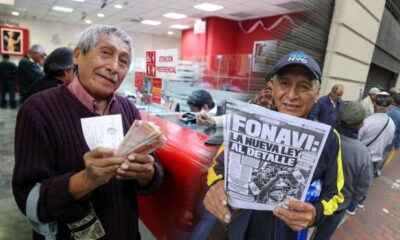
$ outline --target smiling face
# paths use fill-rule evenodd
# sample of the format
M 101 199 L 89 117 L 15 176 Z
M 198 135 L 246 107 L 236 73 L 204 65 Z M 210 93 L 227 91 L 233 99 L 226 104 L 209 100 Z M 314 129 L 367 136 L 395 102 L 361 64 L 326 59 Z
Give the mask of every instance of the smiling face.
M 294 116 L 303 118 L 307 118 L 313 106 L 317 102 L 318 98 L 319 89 L 317 85 L 316 80 L 312 80 L 313 78 L 310 72 L 306 68 L 302 67 L 286 67 L 280 71 L 274 79 L 274 85 L 273 89 L 274 93 L 274 100 L 277 108 L 279 112 L 285 113 Z
M 117 37 L 113 35 L 102 34 L 99 38 L 95 46 L 92 48 L 85 54 L 78 48 L 74 49 L 73 63 L 78 66 L 78 77 L 82 85 L 90 95 L 99 101 L 104 100 L 111 96 L 119 86 L 120 86 L 128 71 L 130 63 L 130 59 L 129 46 Z

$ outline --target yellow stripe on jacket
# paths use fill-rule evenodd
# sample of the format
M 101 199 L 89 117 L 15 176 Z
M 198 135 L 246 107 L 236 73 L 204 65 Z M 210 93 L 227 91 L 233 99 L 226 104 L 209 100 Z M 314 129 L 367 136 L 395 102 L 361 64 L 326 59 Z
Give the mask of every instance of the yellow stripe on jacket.
M 326 215 L 330 215 L 334 213 L 337 209 L 339 204 L 344 202 L 344 197 L 341 191 L 344 185 L 344 179 L 342 163 L 342 159 L 341 142 L 339 133 L 334 129 L 334 131 L 338 138 L 339 144 L 339 150 L 337 158 L 337 164 L 338 168 L 337 177 L 337 195 L 333 196 L 329 201 L 322 200 L 321 202 L 324 208 L 323 214 Z
M 214 169 L 214 167 L 218 164 L 217 159 L 218 156 L 223 152 L 224 148 L 223 144 L 219 149 L 217 153 L 213 159 L 213 162 L 211 166 L 208 170 L 207 181 L 207 185 L 210 186 L 216 181 L 222 179 L 223 177 L 223 175 L 221 174 L 217 174 Z

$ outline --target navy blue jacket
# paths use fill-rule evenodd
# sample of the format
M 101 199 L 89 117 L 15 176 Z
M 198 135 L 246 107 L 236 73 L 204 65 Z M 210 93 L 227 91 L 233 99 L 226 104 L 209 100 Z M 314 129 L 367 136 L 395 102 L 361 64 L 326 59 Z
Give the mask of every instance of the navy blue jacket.
M 312 205 L 316 208 L 317 216 L 314 225 L 318 225 L 324 217 L 333 214 L 337 209 L 339 204 L 343 202 L 344 198 L 341 192 L 344 182 L 339 134 L 332 129 L 329 134 L 313 176 L 311 180 L 322 179 L 322 188 L 320 196 L 317 202 Z M 233 218 L 229 227 L 230 240 L 242 240 L 246 239 L 259 240 L 287 240 L 296 239 L 296 233 L 292 230 L 282 221 L 273 215 L 272 211 L 242 210 L 241 215 Z M 224 158 L 223 147 L 221 147 L 214 159 L 213 165 L 209 168 L 207 182 L 209 186 L 213 185 L 215 182 L 224 178 Z
M 340 109 L 343 107 L 344 103 L 342 100 L 337 101 L 336 103 L 336 107 L 334 107 L 330 100 L 329 95 L 329 94 L 325 96 L 320 98 L 318 102 L 314 105 L 312 111 L 311 111 L 309 119 L 312 120 L 320 122 L 333 126 L 335 126 Z

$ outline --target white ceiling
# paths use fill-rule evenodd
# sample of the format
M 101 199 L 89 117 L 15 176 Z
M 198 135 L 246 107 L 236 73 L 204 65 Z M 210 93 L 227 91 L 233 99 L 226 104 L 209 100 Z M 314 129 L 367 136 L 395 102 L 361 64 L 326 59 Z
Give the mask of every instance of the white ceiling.
M 184 24 L 192 27 L 195 19 L 211 16 L 215 16 L 237 20 L 242 20 L 269 16 L 303 10 L 298 6 L 303 0 L 108 0 L 105 7 L 101 10 L 102 0 L 87 0 L 82 3 L 71 0 L 15 0 L 15 5 L 10 5 L 0 4 L 0 15 L 11 16 L 11 11 L 19 11 L 21 18 L 55 21 L 73 24 L 86 24 L 81 20 L 83 11 L 87 14 L 85 19 L 91 19 L 93 23 L 100 23 L 119 26 L 127 31 L 140 33 L 140 32 L 164 35 L 171 30 L 179 35 L 180 30 L 171 29 L 169 25 L 176 24 Z M 217 4 L 225 7 L 221 10 L 213 12 L 208 12 L 196 9 L 192 6 L 203 2 L 207 2 Z M 187 18 L 176 20 L 163 17 L 163 13 L 174 12 L 188 15 Z M 56 12 L 50 9 L 55 5 L 69 7 L 75 10 L 71 13 Z M 155 26 L 144 25 L 139 22 L 144 19 L 157 20 L 163 22 L 159 25 Z M 249 16 L 241 18 L 230 15 L 238 12 L 247 13 Z M 293 2 L 298 5 L 295 9 L 289 9 L 284 7 L 279 4 L 289 5 Z M 114 8 L 114 4 L 120 4 L 124 6 L 123 10 Z M 97 13 L 103 13 L 107 17 L 101 18 L 97 17 Z

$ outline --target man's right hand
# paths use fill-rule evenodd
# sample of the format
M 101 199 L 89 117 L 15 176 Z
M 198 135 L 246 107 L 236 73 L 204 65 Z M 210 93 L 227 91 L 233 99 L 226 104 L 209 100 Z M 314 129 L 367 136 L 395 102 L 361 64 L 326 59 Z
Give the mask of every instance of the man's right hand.
M 118 157 L 112 155 L 114 154 L 112 149 L 104 148 L 100 147 L 95 149 L 84 154 L 85 169 L 87 180 L 95 186 L 97 187 L 106 184 L 112 178 L 117 174 L 117 170 L 121 165 L 127 157 L 123 156 Z
M 112 178 L 117 174 L 117 170 L 127 157 L 119 157 L 113 156 L 113 150 L 105 148 L 97 148 L 84 154 L 85 169 L 77 173 L 70 178 L 68 187 L 70 195 L 75 199 L 79 199 L 81 198 L 100 186 L 106 184 Z
M 202 110 L 198 113 L 196 120 L 196 124 L 200 125 L 209 126 L 209 127 L 214 126 L 216 125 L 215 121 L 212 115 L 207 112 L 208 111 Z
M 229 223 L 231 219 L 231 215 L 227 205 L 227 195 L 224 188 L 224 182 L 223 180 L 219 180 L 219 181 L 209 188 L 208 192 L 206 194 L 204 201 L 204 205 L 207 210 L 208 211 L 216 217 L 221 220 L 227 222 L 225 223 Z

